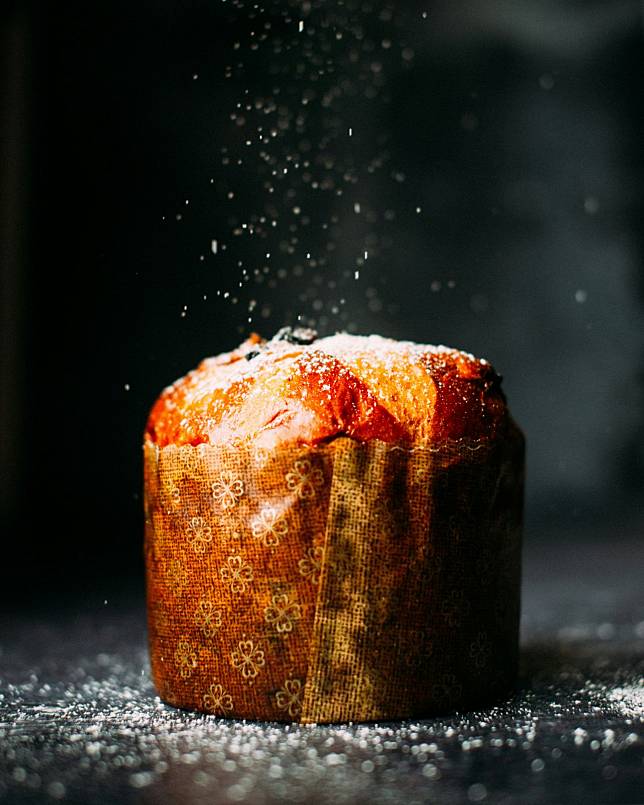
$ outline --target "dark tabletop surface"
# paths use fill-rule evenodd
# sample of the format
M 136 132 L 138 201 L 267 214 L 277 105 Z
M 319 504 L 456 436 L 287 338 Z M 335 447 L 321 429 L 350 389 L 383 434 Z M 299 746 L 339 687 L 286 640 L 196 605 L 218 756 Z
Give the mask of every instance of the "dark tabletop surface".
M 618 803 L 644 803 L 644 539 L 632 533 L 599 540 L 528 541 L 525 549 L 521 679 L 516 693 L 495 708 L 422 721 L 306 727 L 230 721 L 178 711 L 159 702 L 150 680 L 145 640 L 145 615 L 142 597 L 122 594 L 105 599 L 103 589 L 66 607 L 53 603 L 39 612 L 5 617 L 0 658 L 0 800 L 6 802 L 153 803 L 244 802 L 371 802 Z

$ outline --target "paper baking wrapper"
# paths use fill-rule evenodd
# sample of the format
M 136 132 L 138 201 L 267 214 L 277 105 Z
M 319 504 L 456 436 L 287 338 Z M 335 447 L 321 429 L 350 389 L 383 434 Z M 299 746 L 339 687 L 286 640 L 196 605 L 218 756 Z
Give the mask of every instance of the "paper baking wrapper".
M 319 447 L 283 446 L 270 451 L 209 445 L 172 447 L 145 446 L 145 480 L 147 593 L 152 674 L 161 698 L 170 704 L 228 717 L 301 722 L 363 721 L 419 717 L 482 705 L 509 691 L 516 674 L 520 604 L 520 542 L 523 482 L 523 437 L 512 425 L 506 437 L 491 444 L 462 442 L 409 450 L 376 441 L 360 443 L 345 437 Z

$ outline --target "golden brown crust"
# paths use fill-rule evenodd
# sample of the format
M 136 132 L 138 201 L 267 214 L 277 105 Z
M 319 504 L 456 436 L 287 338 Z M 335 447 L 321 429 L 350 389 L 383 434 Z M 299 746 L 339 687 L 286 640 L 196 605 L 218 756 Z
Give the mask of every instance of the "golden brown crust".
M 314 444 L 343 435 L 362 441 L 374 439 L 411 445 L 424 445 L 458 439 L 493 439 L 507 421 L 507 411 L 499 377 L 489 363 L 461 351 L 382 338 L 341 334 L 303 344 L 274 339 L 266 343 L 254 334 L 234 351 L 204 360 L 197 368 L 165 390 L 153 407 L 146 428 L 146 439 L 162 447 L 167 445 L 232 443 L 249 440 L 264 448 L 284 443 Z

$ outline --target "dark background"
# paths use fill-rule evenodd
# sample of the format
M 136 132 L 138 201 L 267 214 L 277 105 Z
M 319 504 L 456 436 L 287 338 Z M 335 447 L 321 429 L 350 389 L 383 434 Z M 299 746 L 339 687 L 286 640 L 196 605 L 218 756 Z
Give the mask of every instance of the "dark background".
M 267 335 L 300 316 L 326 333 L 341 328 L 462 347 L 491 360 L 502 374 L 510 405 L 528 440 L 526 539 L 533 545 L 548 538 L 610 540 L 643 525 L 644 454 L 643 105 L 644 46 L 641 3 L 616 0 L 604 2 L 426 2 L 421 5 L 377 3 L 268 3 L 258 16 L 249 4 L 201 0 L 80 3 L 4 2 L 1 12 L 2 250 L 1 487 L 4 595 L 19 607 L 55 591 L 60 597 L 83 590 L 95 601 L 117 586 L 141 582 L 141 435 L 149 408 L 160 390 L 207 355 L 232 348 L 249 328 Z M 292 164 L 308 156 L 325 189 L 314 190 L 296 169 L 276 180 L 269 199 L 270 170 Z M 278 131 L 264 159 L 244 139 L 264 122 Z M 262 97 L 263 109 L 239 112 L 235 104 Z M 255 234 L 232 234 L 254 215 Z M 262 29 L 268 38 L 254 51 L 251 38 Z M 263 111 L 277 86 L 276 112 Z M 212 254 L 211 239 L 228 248 Z

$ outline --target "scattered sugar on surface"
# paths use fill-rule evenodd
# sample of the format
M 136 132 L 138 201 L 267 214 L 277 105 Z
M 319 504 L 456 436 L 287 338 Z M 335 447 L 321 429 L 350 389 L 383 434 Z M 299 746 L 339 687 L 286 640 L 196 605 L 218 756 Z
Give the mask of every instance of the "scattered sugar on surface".
M 635 664 L 620 665 L 609 644 L 588 642 L 588 664 L 572 667 L 565 653 L 537 670 L 516 695 L 489 709 L 425 720 L 390 723 L 305 726 L 232 721 L 176 710 L 160 702 L 152 686 L 140 618 L 120 621 L 118 631 L 84 617 L 70 629 L 73 640 L 66 645 L 55 632 L 41 634 L 50 653 L 46 665 L 32 662 L 27 638 L 3 658 L 3 684 L 0 699 L 0 796 L 9 801 L 20 801 L 41 792 L 54 800 L 67 797 L 99 802 L 107 782 L 120 791 L 121 801 L 134 802 L 144 789 L 154 797 L 173 792 L 191 802 L 216 791 L 225 791 L 228 800 L 258 802 L 322 801 L 330 802 L 415 800 L 420 794 L 458 802 L 458 791 L 465 791 L 469 801 L 482 801 L 496 784 L 522 775 L 526 790 L 566 762 L 583 767 L 592 787 L 639 774 L 644 722 L 644 688 Z M 476 778 L 482 757 L 497 767 L 500 778 Z

